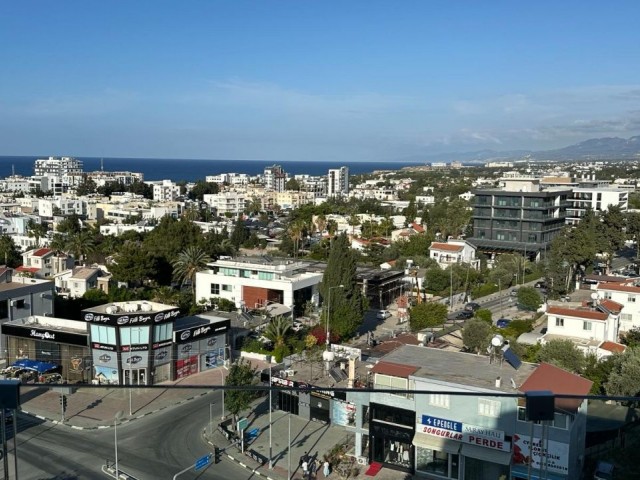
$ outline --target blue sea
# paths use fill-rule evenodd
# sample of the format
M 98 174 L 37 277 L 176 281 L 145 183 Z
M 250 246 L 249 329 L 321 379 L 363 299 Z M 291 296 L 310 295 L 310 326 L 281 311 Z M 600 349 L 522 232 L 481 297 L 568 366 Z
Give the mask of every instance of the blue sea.
M 404 166 L 421 165 L 425 163 L 409 162 L 321 162 L 287 161 L 282 162 L 250 160 L 209 160 L 175 159 L 127 158 L 115 158 L 75 157 L 83 162 L 83 171 L 88 172 L 100 170 L 102 161 L 105 171 L 120 171 L 143 172 L 145 180 L 157 180 L 170 179 L 174 181 L 184 180 L 189 181 L 204 180 L 205 176 L 232 172 L 253 175 L 263 173 L 265 167 L 275 164 L 281 165 L 288 174 L 326 175 L 329 168 L 349 167 L 350 174 L 361 174 L 383 169 L 399 169 Z M 12 171 L 19 175 L 29 176 L 34 174 L 34 163 L 37 158 L 47 158 L 47 156 L 32 157 L 22 156 L 0 156 L 0 179 L 12 175 Z

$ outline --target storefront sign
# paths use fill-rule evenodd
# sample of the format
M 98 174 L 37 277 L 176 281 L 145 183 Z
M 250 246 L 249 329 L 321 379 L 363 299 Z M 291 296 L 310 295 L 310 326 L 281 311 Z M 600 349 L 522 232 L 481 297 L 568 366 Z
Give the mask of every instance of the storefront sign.
M 166 322 L 176 319 L 180 312 L 178 308 L 156 313 L 150 312 L 140 312 L 123 314 L 123 312 L 113 313 L 97 313 L 88 311 L 84 311 L 83 319 L 89 323 L 124 326 L 125 325 L 146 324 Z
M 120 348 L 122 352 L 137 351 L 147 351 L 149 350 L 149 346 L 145 344 L 146 345 L 124 345 Z
M 172 340 L 166 340 L 168 341 L 159 342 L 152 344 L 152 349 L 159 349 L 165 347 L 170 346 L 173 344 Z
M 81 334 L 71 333 L 60 330 L 53 330 L 25 325 L 24 326 L 3 324 L 1 327 L 1 333 L 5 335 L 24 338 L 33 338 L 44 341 L 49 341 L 61 344 L 66 344 L 84 346 L 88 346 L 88 334 Z
M 511 443 L 504 440 L 504 432 L 445 419 L 423 415 L 423 422 L 429 421 L 430 424 L 418 423 L 416 426 L 416 431 L 434 436 L 456 440 L 461 442 L 488 448 L 507 452 L 511 451 Z
M 334 400 L 332 403 L 332 420 L 333 424 L 337 425 L 348 426 L 355 426 L 356 407 L 353 403 Z
M 173 332 L 174 343 L 179 343 L 192 342 L 201 339 L 218 335 L 222 332 L 227 331 L 230 327 L 230 319 L 222 321 L 185 329 Z
M 515 434 L 513 437 L 514 448 L 512 457 L 514 465 L 530 465 L 535 469 L 543 468 L 550 472 L 558 473 L 568 475 L 569 448 L 568 444 L 558 442 L 549 440 L 545 441 L 535 437 L 531 443 L 531 437 Z
M 272 376 L 271 381 L 272 384 L 276 386 L 292 387 L 296 387 L 296 382 L 290 380 Z
M 92 343 L 92 348 L 95 349 L 110 351 L 115 351 L 115 346 L 98 343 Z

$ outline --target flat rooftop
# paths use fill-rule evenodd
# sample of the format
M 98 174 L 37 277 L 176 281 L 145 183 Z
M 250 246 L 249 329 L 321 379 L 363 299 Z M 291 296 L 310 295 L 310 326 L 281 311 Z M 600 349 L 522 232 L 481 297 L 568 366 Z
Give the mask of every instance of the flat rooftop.
M 40 328 L 78 334 L 88 334 L 88 324 L 85 322 L 54 317 L 37 316 L 37 315 L 14 320 L 4 323 L 4 325 L 17 326 L 29 328 Z
M 426 347 L 405 345 L 384 356 L 381 361 L 414 366 L 419 368 L 412 376 L 493 390 L 503 392 L 514 393 L 518 392 L 512 388 L 510 379 L 514 380 L 518 389 L 527 378 L 534 372 L 538 365 L 523 362 L 517 371 L 507 361 L 494 360 L 491 364 L 488 356 L 466 353 L 454 352 Z M 502 388 L 496 388 L 495 383 L 498 376 L 502 378 Z
M 89 308 L 82 310 L 94 313 L 110 313 L 108 314 L 123 313 L 146 312 L 148 313 L 161 312 L 174 309 L 178 307 L 173 306 L 145 300 L 144 301 L 113 302 Z M 117 307 L 117 311 L 111 311 L 112 307 Z M 109 307 L 110 311 L 106 311 Z

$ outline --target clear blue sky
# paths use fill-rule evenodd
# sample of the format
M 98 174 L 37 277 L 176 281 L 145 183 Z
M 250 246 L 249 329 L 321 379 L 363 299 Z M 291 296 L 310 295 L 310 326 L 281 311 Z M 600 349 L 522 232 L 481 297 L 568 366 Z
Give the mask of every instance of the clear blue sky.
M 534 149 L 556 148 L 601 135 L 627 137 L 640 134 L 640 2 L 564 1 L 302 1 L 287 0 L 169 1 L 20 1 L 0 2 L 0 155 L 50 155 L 298 160 L 392 160 L 447 151 Z

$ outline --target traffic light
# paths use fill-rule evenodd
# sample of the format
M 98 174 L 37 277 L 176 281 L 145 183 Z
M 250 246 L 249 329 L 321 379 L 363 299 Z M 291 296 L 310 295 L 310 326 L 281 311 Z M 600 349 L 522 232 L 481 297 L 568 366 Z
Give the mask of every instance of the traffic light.
M 60 398 L 60 402 L 63 412 L 66 411 L 67 407 L 67 398 L 65 395 L 61 395 Z
M 214 446 L 214 463 L 218 464 L 221 460 L 222 450 L 216 446 Z

